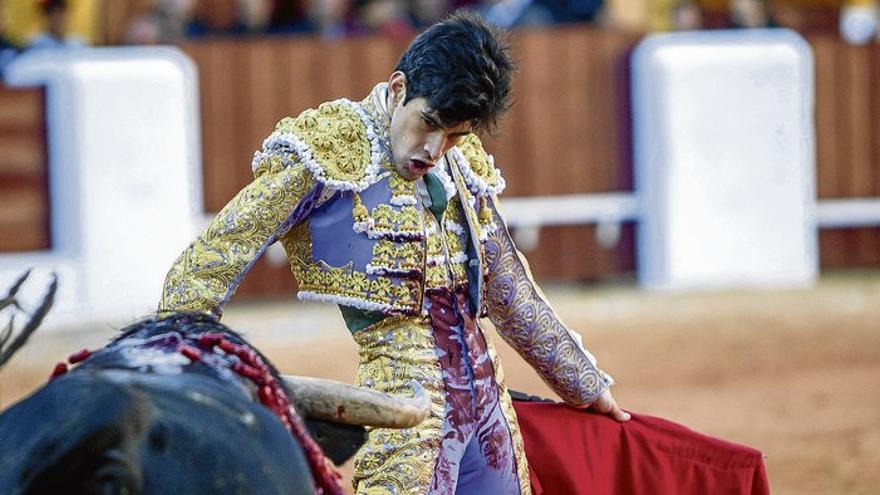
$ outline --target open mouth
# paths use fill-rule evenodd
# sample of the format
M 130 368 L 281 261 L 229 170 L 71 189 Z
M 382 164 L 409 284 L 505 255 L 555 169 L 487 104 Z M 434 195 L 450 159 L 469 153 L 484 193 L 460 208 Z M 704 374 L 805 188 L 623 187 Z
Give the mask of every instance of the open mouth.
M 411 173 L 415 176 L 420 176 L 425 174 L 435 165 L 429 162 L 417 159 L 411 159 L 409 162 L 408 167 Z

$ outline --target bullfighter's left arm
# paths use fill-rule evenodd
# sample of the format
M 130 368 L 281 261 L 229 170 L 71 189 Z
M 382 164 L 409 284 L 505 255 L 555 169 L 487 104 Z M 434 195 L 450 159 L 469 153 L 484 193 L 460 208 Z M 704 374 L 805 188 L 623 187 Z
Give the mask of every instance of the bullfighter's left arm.
M 497 197 L 492 196 L 486 203 L 491 212 L 494 229 L 484 242 L 487 269 L 485 302 L 488 309 L 488 314 L 502 338 L 516 350 L 538 373 L 555 392 L 569 404 L 578 406 L 594 402 L 614 382 L 610 376 L 598 368 L 595 357 L 583 347 L 581 336 L 568 328 L 560 319 L 532 277 L 527 260 L 516 248 L 499 209 Z

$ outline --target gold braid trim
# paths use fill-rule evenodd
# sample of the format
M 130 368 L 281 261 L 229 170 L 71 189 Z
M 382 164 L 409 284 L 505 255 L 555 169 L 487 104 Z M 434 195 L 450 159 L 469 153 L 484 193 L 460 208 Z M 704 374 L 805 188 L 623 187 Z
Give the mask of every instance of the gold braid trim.
M 430 325 L 425 319 L 396 317 L 392 316 L 354 334 L 354 338 L 359 347 L 360 364 L 358 369 L 356 385 L 378 391 L 403 396 L 411 394 L 409 382 L 414 379 L 424 388 L 431 401 L 431 414 L 425 421 L 413 428 L 397 429 L 370 428 L 368 440 L 355 456 L 353 483 L 356 494 L 405 494 L 420 495 L 428 492 L 435 468 L 445 414 L 446 391 Z

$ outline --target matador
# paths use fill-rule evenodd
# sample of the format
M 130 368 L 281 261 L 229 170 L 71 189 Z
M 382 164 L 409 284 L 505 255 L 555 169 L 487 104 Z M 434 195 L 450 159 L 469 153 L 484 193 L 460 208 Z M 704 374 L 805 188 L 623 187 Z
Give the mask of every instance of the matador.
M 359 349 L 358 386 L 405 396 L 411 379 L 417 381 L 431 397 L 431 415 L 417 427 L 400 429 L 370 429 L 367 442 L 355 457 L 354 488 L 358 494 L 530 493 L 528 465 L 501 364 L 480 319 L 487 316 L 500 334 L 565 402 L 576 407 L 593 407 L 620 420 L 627 420 L 608 390 L 612 381 L 582 344 L 581 337 L 562 323 L 532 278 L 524 257 L 515 249 L 497 200 L 506 183 L 474 132 L 491 129 L 509 105 L 513 65 L 501 35 L 474 14 L 457 13 L 420 34 L 406 50 L 388 81 L 378 84 L 363 101 L 336 100 L 281 120 L 252 160 L 254 180 L 238 193 L 178 258 L 166 278 L 159 312 L 194 310 L 218 316 L 255 260 L 274 242 L 282 243 L 299 286 L 298 298 L 336 304 Z

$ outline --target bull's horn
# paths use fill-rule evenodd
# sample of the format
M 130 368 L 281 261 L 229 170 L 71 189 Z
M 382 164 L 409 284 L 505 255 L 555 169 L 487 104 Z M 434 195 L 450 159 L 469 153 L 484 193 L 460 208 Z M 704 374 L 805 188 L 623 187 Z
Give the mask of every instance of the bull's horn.
M 0 332 L 0 367 L 1 369 L 24 344 L 40 325 L 54 303 L 55 294 L 58 286 L 57 275 L 53 272 L 51 276 L 51 281 L 40 303 L 30 316 L 28 322 L 21 328 L 16 336 L 10 340 L 13 332 L 13 317 L 11 317 L 6 328 Z M 6 307 L 11 306 L 21 310 L 16 298 L 17 293 L 30 274 L 30 269 L 22 274 L 8 291 L 8 295 L 0 300 L 0 310 Z
M 388 428 L 405 428 L 419 425 L 430 413 L 431 402 L 423 388 L 415 381 L 409 382 L 414 392 L 411 398 L 392 395 L 362 388 L 331 380 L 309 377 L 282 375 L 284 380 L 293 393 L 292 398 L 300 412 L 309 417 L 338 423 Z

